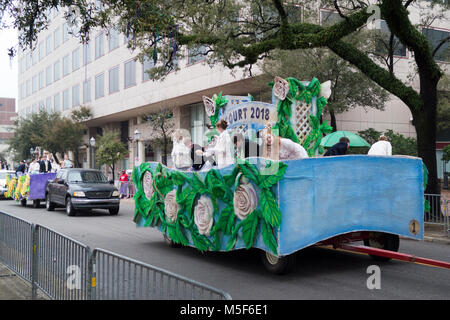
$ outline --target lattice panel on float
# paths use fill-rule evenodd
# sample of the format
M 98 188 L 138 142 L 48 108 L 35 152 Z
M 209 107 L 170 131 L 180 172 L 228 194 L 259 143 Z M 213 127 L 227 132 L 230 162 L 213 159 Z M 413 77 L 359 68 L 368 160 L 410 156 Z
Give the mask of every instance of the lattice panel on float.
M 295 133 L 301 143 L 305 139 L 312 130 L 309 120 L 309 115 L 311 114 L 313 106 L 302 101 L 292 105 L 292 113 L 291 124 Z

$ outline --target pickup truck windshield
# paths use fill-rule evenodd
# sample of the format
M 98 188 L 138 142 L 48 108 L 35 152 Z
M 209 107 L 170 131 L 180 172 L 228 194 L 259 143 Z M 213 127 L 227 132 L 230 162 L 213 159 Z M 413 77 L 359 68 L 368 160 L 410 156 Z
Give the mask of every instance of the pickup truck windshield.
M 75 172 L 70 172 L 68 176 L 68 182 L 71 183 L 106 183 L 108 182 L 105 176 L 102 172 L 88 171 L 73 171 Z

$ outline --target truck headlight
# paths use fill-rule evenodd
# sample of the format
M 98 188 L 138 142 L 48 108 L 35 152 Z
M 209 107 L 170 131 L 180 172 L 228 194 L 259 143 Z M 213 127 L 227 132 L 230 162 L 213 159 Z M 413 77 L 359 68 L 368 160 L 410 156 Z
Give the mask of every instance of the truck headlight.
M 120 192 L 116 190 L 114 192 L 113 190 L 112 197 L 117 197 L 121 194 L 118 193 Z
M 79 192 L 73 192 L 73 197 L 85 197 L 85 193 L 81 191 L 77 191 Z

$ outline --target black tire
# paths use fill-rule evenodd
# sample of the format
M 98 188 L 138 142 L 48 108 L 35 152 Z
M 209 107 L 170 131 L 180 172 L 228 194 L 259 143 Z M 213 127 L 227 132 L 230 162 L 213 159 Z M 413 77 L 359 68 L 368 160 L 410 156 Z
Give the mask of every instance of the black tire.
M 183 246 L 180 244 L 176 243 L 169 238 L 166 234 L 163 234 L 163 237 L 165 242 L 169 247 L 174 248 L 180 248 Z
M 20 202 L 21 206 L 26 207 L 27 203 L 27 200 L 25 199 L 24 199 L 20 200 Z
M 55 209 L 55 205 L 51 202 L 48 193 L 46 196 L 46 210 L 49 211 L 53 211 Z
M 110 215 L 117 215 L 119 213 L 119 209 L 121 208 L 118 207 L 116 208 L 110 208 L 109 211 Z
M 275 256 L 272 254 L 261 250 L 261 259 L 265 268 L 271 273 L 280 275 L 289 273 L 292 270 L 296 263 L 296 259 L 295 254 L 287 255 L 289 256 L 279 257 Z
M 71 198 L 69 197 L 67 197 L 66 202 L 66 214 L 69 216 L 74 216 L 76 215 L 76 211 L 73 206 L 71 202 Z
M 39 208 L 40 208 L 40 200 L 33 200 L 33 208 L 36 208 L 34 209 Z
M 380 232 L 373 232 L 370 238 L 364 239 L 364 245 L 370 247 L 397 252 L 398 253 L 400 240 L 398 235 Z M 391 258 L 374 255 L 370 255 L 373 260 L 380 261 L 387 261 L 391 260 Z

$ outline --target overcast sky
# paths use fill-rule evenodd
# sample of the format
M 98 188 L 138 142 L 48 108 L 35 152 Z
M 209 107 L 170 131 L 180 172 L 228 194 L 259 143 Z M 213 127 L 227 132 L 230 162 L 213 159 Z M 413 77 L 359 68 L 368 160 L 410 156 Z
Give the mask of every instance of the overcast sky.
M 17 108 L 18 88 L 18 61 L 17 56 L 11 61 L 8 55 L 8 49 L 16 46 L 18 42 L 17 37 L 17 31 L 10 29 L 4 29 L 0 31 L 0 97 L 12 98 L 16 98 L 16 106 Z

